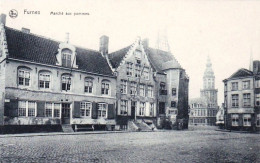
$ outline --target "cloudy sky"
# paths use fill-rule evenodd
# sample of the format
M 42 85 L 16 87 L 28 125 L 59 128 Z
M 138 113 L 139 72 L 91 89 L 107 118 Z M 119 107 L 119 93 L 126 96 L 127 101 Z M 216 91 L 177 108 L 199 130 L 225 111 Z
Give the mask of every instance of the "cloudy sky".
M 185 1 L 149 1 L 145 0 L 133 1 L 83 1 L 79 0 L 67 1 L 54 1 L 42 0 L 38 1 L 16 0 L 0 0 L 0 11 L 8 15 L 9 11 L 12 9 L 18 10 L 18 18 L 13 18 L 7 17 L 7 26 L 18 29 L 25 27 L 30 29 L 32 33 L 52 38 L 61 41 L 65 40 L 65 33 L 70 32 L 70 43 L 92 49 L 98 50 L 99 37 L 104 34 L 110 37 L 109 47 L 109 51 L 112 52 L 129 45 L 139 36 L 143 38 L 149 38 L 151 46 L 155 47 L 157 38 L 158 31 L 167 31 L 167 36 L 171 51 L 180 63 L 186 70 L 190 78 L 190 98 L 199 96 L 202 85 L 202 79 L 206 64 L 207 56 L 210 56 L 216 76 L 216 87 L 219 91 L 219 104 L 223 103 L 223 85 L 222 80 L 227 78 L 240 68 L 249 68 L 250 54 L 252 53 L 254 59 L 260 60 L 260 1 L 212 0 L 203 0 L 197 1 L 193 0 Z M 40 11 L 40 14 L 30 14 L 24 11 Z M 63 15 L 51 15 L 51 12 L 63 12 Z M 89 15 L 78 15 L 74 16 L 74 13 L 89 13 Z M 70 12 L 72 16 L 66 16 L 65 12 Z

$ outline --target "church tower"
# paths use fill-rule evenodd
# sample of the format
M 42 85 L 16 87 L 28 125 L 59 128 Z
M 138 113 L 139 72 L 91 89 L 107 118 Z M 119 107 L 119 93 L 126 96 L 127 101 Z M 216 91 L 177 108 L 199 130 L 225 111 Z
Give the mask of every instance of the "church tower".
M 213 71 L 211 62 L 209 57 L 208 56 L 207 61 L 206 68 L 204 73 L 203 80 L 203 89 L 201 89 L 201 97 L 202 97 L 207 99 L 208 107 L 217 107 L 217 89 L 215 89 L 215 78 L 214 71 Z

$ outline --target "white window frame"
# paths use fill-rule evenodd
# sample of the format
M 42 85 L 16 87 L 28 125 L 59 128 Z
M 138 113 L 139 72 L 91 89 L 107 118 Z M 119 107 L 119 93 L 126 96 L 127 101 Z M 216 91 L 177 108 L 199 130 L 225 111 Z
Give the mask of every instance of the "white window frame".
M 18 117 L 36 117 L 37 115 L 37 103 L 34 101 L 29 101 L 22 100 L 18 101 Z M 29 116 L 29 108 L 30 110 L 29 105 L 30 102 L 34 103 L 34 116 Z M 20 113 L 19 113 L 21 109 L 25 109 L 25 115 L 20 115 Z M 25 108 L 23 108 L 20 106 L 22 102 L 25 102 Z
M 146 105 L 145 104 L 147 103 L 143 102 L 140 102 L 139 115 L 140 116 L 145 116 L 145 109 Z
M 255 80 L 255 88 L 260 88 L 260 80 Z
M 46 102 L 45 105 L 45 112 L 44 113 L 45 117 L 60 118 L 61 118 L 61 103 L 51 102 Z M 50 104 L 51 106 L 51 111 L 52 115 L 51 116 L 47 116 L 46 114 L 46 110 L 50 108 L 47 108 L 47 104 Z M 55 111 L 58 110 L 59 110 L 59 116 L 55 116 Z M 54 105 L 59 105 L 59 108 L 58 109 L 54 107 L 56 106 Z
M 238 90 L 238 82 L 232 82 L 231 85 L 231 90 L 234 91 Z
M 90 102 L 80 102 L 80 117 L 84 118 L 89 117 L 91 117 L 92 111 L 91 113 L 92 109 L 92 103 Z M 84 115 L 82 115 L 82 110 L 84 110 Z M 85 114 L 88 112 L 86 111 L 89 111 L 89 115 Z
M 243 126 L 251 126 L 252 121 L 252 117 L 251 114 L 243 114 Z
M 50 89 L 51 85 L 51 74 L 47 72 L 40 72 L 39 75 L 39 88 L 42 89 Z M 49 82 L 49 86 L 50 87 L 46 88 L 46 83 Z M 40 85 L 41 81 L 43 82 L 43 87 L 41 87 L 41 83 Z M 49 81 L 47 80 L 46 79 L 48 75 L 49 77 Z
M 133 63 L 131 62 L 127 62 L 126 65 L 127 66 L 126 69 L 126 75 L 128 76 L 132 76 L 134 74 L 133 71 Z
M 106 95 L 109 96 L 110 94 L 110 89 L 111 91 L 110 86 L 110 82 L 106 80 L 104 81 L 102 81 L 101 84 L 101 93 L 102 95 Z
M 31 70 L 25 68 L 22 68 L 18 69 L 18 85 L 21 86 L 29 87 L 31 84 Z M 28 83 L 30 83 L 28 85 L 24 84 L 26 83 L 26 79 L 30 80 L 29 81 Z M 20 78 L 22 78 L 22 80 L 23 84 L 20 84 Z M 29 75 L 29 77 L 28 77 L 24 74 L 28 73 Z M 23 72 L 23 74 L 22 76 L 20 72 Z
M 239 95 L 237 94 L 232 94 L 231 97 L 231 105 L 234 109 L 235 108 L 239 107 Z M 233 97 L 237 97 L 238 98 L 233 98 Z M 233 106 L 233 104 L 234 104 L 234 105 Z
M 94 86 L 93 79 L 92 78 L 85 78 L 84 81 L 84 93 L 91 94 L 93 94 L 93 90 L 94 92 L 93 88 Z M 91 89 L 91 93 L 90 91 Z
M 127 80 L 121 80 L 121 93 L 123 94 L 127 94 Z
M 107 118 L 108 104 L 104 103 L 98 103 L 98 118 Z M 103 112 L 105 112 L 105 116 L 103 116 Z M 101 116 L 99 116 L 99 112 L 101 112 L 101 115 L 100 113 Z M 106 106 L 104 107 L 99 107 L 101 106 Z
M 243 94 L 243 106 L 246 107 L 250 107 L 251 105 L 251 94 L 250 93 L 247 93 Z
M 139 87 L 139 92 L 140 96 L 146 97 L 145 96 L 145 84 L 141 84 L 139 85 L 140 89 Z
M 61 65 L 65 67 L 72 67 L 72 61 L 73 63 L 72 58 L 72 51 L 69 49 L 68 48 L 69 52 L 67 51 L 68 52 L 63 52 L 63 50 L 61 56 L 62 58 L 61 63 L 62 61 Z M 65 59 L 65 65 L 63 65 L 63 59 Z M 70 56 L 70 64 L 68 63 L 69 59 L 68 59 Z
M 136 63 L 135 66 L 135 77 L 139 78 L 141 75 L 141 64 Z
M 130 85 L 130 94 L 133 95 L 137 95 L 137 83 L 135 82 L 131 82 Z
M 148 88 L 148 97 L 153 97 L 153 86 L 148 85 L 147 90 Z
M 246 80 L 248 81 L 243 81 L 242 84 L 242 89 L 250 89 L 250 80 Z
M 128 111 L 128 101 L 126 100 L 121 100 L 120 107 L 120 115 L 127 115 Z
M 144 67 L 143 74 L 144 74 L 144 78 L 147 80 L 149 80 L 149 74 L 150 68 L 148 67 Z
M 61 85 L 62 89 L 61 87 L 62 91 L 71 91 L 72 89 L 72 79 L 70 75 L 62 75 L 61 77 L 61 81 L 62 87 Z M 67 84 L 65 86 L 65 90 L 63 90 L 63 83 Z
M 231 114 L 231 118 L 232 126 L 239 126 L 239 115 L 237 114 Z

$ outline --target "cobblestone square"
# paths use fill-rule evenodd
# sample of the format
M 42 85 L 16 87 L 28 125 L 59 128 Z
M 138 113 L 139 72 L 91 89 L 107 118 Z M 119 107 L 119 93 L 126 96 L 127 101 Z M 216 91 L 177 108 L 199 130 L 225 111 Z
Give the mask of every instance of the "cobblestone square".
M 29 137 L 0 137 L 0 152 L 1 162 L 244 162 L 260 162 L 260 154 L 259 156 L 260 147 L 259 134 L 240 133 L 216 131 L 211 129 L 199 130 L 190 129 L 191 130 L 184 131 L 143 132 L 121 133 L 99 134 L 73 135 L 39 136 Z

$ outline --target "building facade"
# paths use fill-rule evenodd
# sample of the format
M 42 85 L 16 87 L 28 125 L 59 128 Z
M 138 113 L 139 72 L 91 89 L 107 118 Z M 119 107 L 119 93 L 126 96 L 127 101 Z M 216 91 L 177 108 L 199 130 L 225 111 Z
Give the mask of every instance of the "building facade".
M 97 129 L 98 128 L 110 128 L 116 126 L 115 117 L 116 92 L 112 91 L 116 89 L 116 79 L 101 51 L 90 50 L 72 45 L 68 40 L 61 42 L 30 33 L 29 29 L 16 30 L 5 26 L 5 15 L 1 15 L 0 43 L 0 63 L 1 73 L 0 90 L 1 94 L 0 101 L 0 125 L 2 130 L 14 130 L 18 128 L 28 129 L 47 128 L 58 128 L 66 125 L 74 129 L 85 128 Z
M 203 89 L 201 89 L 200 94 L 200 98 L 191 99 L 190 102 L 190 124 L 195 125 L 215 125 L 216 123 L 216 116 L 218 109 L 217 98 L 217 94 L 218 90 L 216 89 L 215 88 L 215 77 L 211 62 L 209 58 L 208 57 L 206 67 L 203 78 Z
M 253 61 L 253 71 L 248 70 L 243 68 L 239 70 L 232 75 L 227 79 L 224 80 L 224 101 L 226 111 L 227 109 L 226 125 L 227 129 L 236 130 L 246 130 L 250 131 L 259 130 L 260 124 L 260 66 L 260 61 Z
M 149 42 L 146 38 L 143 42 L 139 37 L 132 45 L 109 54 L 107 54 L 113 70 L 117 76 L 117 123 L 122 126 L 120 127 L 129 128 L 129 121 L 135 123 L 140 126 L 138 123 L 144 123 L 150 126 L 153 125 L 159 128 L 166 128 L 167 123 L 170 129 L 180 123 L 182 129 L 188 127 L 188 84 L 189 80 L 184 70 L 176 60 L 171 53 L 149 47 Z

